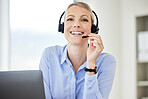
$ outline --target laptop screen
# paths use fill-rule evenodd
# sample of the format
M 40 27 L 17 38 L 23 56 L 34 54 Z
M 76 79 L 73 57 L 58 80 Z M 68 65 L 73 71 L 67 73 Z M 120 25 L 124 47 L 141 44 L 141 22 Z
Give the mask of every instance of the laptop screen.
M 0 99 L 45 99 L 44 89 L 42 73 L 40 70 L 30 70 L 26 71 L 4 71 L 6 72 L 2 71 L 0 73 Z

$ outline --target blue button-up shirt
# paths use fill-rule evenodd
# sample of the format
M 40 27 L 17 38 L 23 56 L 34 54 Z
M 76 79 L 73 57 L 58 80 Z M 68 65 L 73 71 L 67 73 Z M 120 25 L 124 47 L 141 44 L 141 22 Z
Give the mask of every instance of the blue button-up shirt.
M 97 73 L 94 75 L 88 75 L 85 71 L 86 66 L 87 62 L 81 65 L 76 74 L 70 61 L 67 56 L 67 45 L 63 47 L 59 46 L 54 46 L 46 48 L 43 53 L 41 59 L 39 67 L 43 74 L 44 86 L 45 91 L 46 99 L 108 99 L 111 89 L 114 77 L 115 69 L 115 59 L 110 55 L 106 53 L 101 53 L 97 59 L 96 62 L 97 69 Z

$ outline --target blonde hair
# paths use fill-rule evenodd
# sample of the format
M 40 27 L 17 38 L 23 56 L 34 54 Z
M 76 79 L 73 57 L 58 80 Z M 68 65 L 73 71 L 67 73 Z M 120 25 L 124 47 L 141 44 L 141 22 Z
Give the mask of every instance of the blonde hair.
M 79 6 L 84 8 L 90 12 L 91 19 L 92 25 L 94 22 L 94 18 L 93 13 L 89 5 L 83 2 L 75 2 L 71 4 L 67 7 L 67 8 L 65 12 L 66 12 L 65 15 L 67 12 L 67 11 L 70 7 L 75 6 Z

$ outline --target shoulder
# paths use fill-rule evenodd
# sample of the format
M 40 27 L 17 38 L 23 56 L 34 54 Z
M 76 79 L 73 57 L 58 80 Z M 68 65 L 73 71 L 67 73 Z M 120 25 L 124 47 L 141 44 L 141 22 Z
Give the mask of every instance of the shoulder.
M 60 55 L 63 51 L 66 45 L 64 46 L 54 45 L 56 46 L 51 46 L 44 49 L 43 53 L 45 53 L 47 55 Z
M 101 60 L 103 62 L 107 62 L 105 63 L 112 62 L 116 62 L 115 58 L 113 58 L 115 57 L 108 53 L 101 53 L 99 57 L 98 56 L 98 60 Z
M 42 58 L 43 58 L 49 61 L 51 59 L 58 59 L 62 54 L 67 45 L 63 46 L 55 45 L 57 46 L 52 46 L 45 48 L 42 54 Z
M 97 66 L 98 69 L 102 71 L 102 70 L 105 71 L 103 70 L 107 71 L 105 70 L 111 71 L 115 71 L 116 65 L 116 60 L 115 59 L 111 54 L 107 53 L 101 53 L 98 58 L 96 62 Z

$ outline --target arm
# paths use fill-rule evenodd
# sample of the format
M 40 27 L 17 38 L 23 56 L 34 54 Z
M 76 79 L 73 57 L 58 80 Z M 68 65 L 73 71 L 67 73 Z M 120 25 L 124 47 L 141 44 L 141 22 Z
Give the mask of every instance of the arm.
M 102 69 L 96 74 L 93 72 L 87 72 L 85 76 L 84 90 L 84 94 L 83 98 L 86 99 L 108 99 L 109 94 L 111 89 L 114 76 L 115 68 L 115 61 L 113 57 L 111 56 L 107 57 L 109 58 L 105 58 L 101 64 Z M 90 42 L 89 47 L 87 51 L 87 68 L 92 69 L 94 69 L 96 64 L 95 64 L 98 57 L 104 48 L 101 37 L 99 35 L 93 34 L 92 33 L 90 34 L 89 35 Z M 94 45 L 95 43 L 95 47 Z
M 48 56 L 46 52 L 46 48 L 43 53 L 40 61 L 39 68 L 42 72 L 43 76 L 43 80 L 44 84 L 45 95 L 46 99 L 52 99 L 49 85 L 49 65 L 48 67 L 49 62 L 48 57 L 46 56 Z
M 84 99 L 108 99 L 112 86 L 113 81 L 115 72 L 115 68 L 116 64 L 115 60 L 111 55 L 109 56 L 104 58 L 101 65 L 101 70 L 100 68 L 97 72 L 97 74 L 93 75 L 88 75 L 87 72 L 85 76 L 84 91 Z

